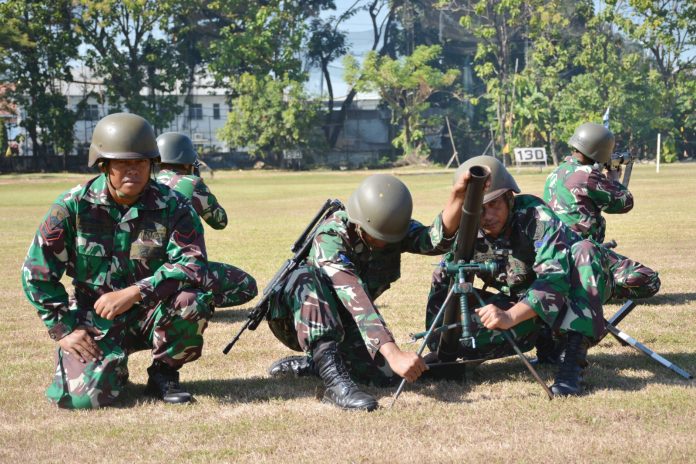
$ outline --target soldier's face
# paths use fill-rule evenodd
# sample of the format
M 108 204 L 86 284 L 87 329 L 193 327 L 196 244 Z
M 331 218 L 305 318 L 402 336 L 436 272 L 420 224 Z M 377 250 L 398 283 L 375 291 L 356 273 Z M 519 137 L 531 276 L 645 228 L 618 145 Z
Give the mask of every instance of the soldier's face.
M 146 159 L 139 160 L 109 160 L 107 170 L 111 184 L 116 191 L 127 197 L 132 197 L 137 198 L 143 191 L 149 180 L 151 160 Z
M 385 248 L 388 244 L 387 242 L 373 237 L 363 230 L 360 231 L 363 240 L 371 250 L 377 250 Z
M 489 237 L 497 238 L 503 230 L 507 221 L 509 210 L 507 195 L 503 195 L 483 205 L 483 209 L 481 217 L 481 228 Z

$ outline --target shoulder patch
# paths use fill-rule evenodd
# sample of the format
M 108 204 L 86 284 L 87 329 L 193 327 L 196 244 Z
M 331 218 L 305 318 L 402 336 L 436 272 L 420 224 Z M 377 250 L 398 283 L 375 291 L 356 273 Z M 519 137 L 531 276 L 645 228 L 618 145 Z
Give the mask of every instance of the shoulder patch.
M 42 238 L 45 242 L 49 242 L 57 240 L 61 238 L 64 232 L 62 225 L 63 221 L 69 216 L 69 212 L 66 207 L 60 204 L 53 204 L 39 228 L 39 232 Z

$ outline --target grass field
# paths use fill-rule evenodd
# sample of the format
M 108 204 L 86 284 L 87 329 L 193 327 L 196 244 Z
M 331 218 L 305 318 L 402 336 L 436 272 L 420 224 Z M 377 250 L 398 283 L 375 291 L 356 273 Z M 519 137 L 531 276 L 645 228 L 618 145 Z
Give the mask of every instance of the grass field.
M 588 396 L 549 401 L 516 357 L 483 364 L 466 381 L 410 384 L 393 409 L 388 408 L 393 389 L 370 389 L 384 407 L 373 413 L 347 413 L 317 401 L 321 383 L 315 379 L 273 380 L 265 372 L 273 360 L 291 353 L 274 338 L 264 323 L 256 332 L 247 332 L 227 357 L 220 351 L 243 321 L 248 308 L 219 309 L 207 331 L 203 358 L 182 368 L 182 379 L 198 401 L 184 407 L 168 406 L 142 397 L 150 355 L 143 351 L 130 357 L 131 382 L 117 407 L 92 411 L 56 410 L 45 400 L 44 391 L 52 377 L 54 344 L 21 290 L 19 269 L 39 221 L 57 195 L 89 177 L 77 175 L 0 176 L 0 268 L 5 276 L 0 282 L 0 462 L 370 462 L 696 462 L 696 392 L 693 381 L 687 381 L 608 337 L 589 352 Z M 657 296 L 642 304 L 620 325 L 622 329 L 692 373 L 696 372 L 696 193 L 696 164 L 663 166 L 657 175 L 654 166 L 636 166 L 631 183 L 637 204 L 630 214 L 608 218 L 607 239 L 617 239 L 619 252 L 660 271 L 663 287 Z M 299 173 L 257 172 L 220 172 L 207 182 L 227 210 L 231 221 L 226 231 L 205 230 L 210 260 L 233 263 L 254 275 L 262 289 L 288 254 L 290 245 L 326 197 L 346 199 L 367 171 Z M 404 343 L 409 333 L 420 329 L 434 258 L 408 255 L 403 260 L 401 280 L 377 302 L 403 349 L 417 349 Z M 410 187 L 415 203 L 414 217 L 428 223 L 444 204 L 451 181 L 451 171 L 394 171 Z M 540 195 L 547 172 L 532 171 L 515 174 L 523 191 Z M 546 367 L 539 372 L 550 385 L 554 372 Z M 605 314 L 612 315 L 618 305 L 606 305 Z

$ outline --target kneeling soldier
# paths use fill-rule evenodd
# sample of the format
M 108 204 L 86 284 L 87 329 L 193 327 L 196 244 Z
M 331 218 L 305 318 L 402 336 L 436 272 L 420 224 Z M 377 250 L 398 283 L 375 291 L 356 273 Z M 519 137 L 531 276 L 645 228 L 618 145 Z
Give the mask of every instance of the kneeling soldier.
M 203 232 L 199 218 L 177 193 L 151 179 L 152 165 L 159 155 L 153 130 L 147 121 L 135 114 L 118 113 L 105 116 L 95 127 L 89 154 L 89 166 L 98 165 L 102 174 L 60 195 L 53 204 L 39 227 L 22 268 L 22 281 L 26 296 L 39 313 L 52 339 L 57 341 L 55 378 L 46 393 L 51 401 L 64 408 L 91 408 L 109 405 L 119 396 L 128 378 L 127 355 L 138 350 L 151 349 L 153 361 L 148 370 L 147 392 L 169 403 L 186 403 L 193 399 L 179 384 L 179 367 L 200 357 L 203 343 L 203 333 L 212 314 L 211 294 L 202 289 L 207 263 Z M 70 299 L 60 280 L 65 272 L 73 279 L 74 293 Z
M 504 272 L 497 276 L 479 275 L 487 286 L 500 291 L 485 306 L 476 310 L 482 325 L 476 335 L 476 349 L 462 345 L 459 355 L 465 359 L 490 359 L 512 354 L 500 331 L 509 329 L 523 350 L 529 350 L 536 343 L 540 359 L 551 358 L 560 364 L 552 392 L 557 395 L 577 395 L 583 392 L 581 373 L 586 363 L 587 348 L 605 335 L 602 304 L 614 295 L 628 295 L 658 291 L 630 288 L 620 277 L 623 269 L 639 265 L 590 240 L 584 240 L 567 227 L 540 198 L 530 195 L 514 195 L 521 192 L 512 176 L 498 160 L 489 156 L 479 156 L 469 160 L 456 171 L 455 180 L 471 167 L 477 165 L 487 167 L 491 172 L 491 184 L 484 197 L 479 234 L 475 246 L 474 261 L 481 261 L 499 256 L 499 250 L 508 250 L 509 255 L 505 261 Z M 447 295 L 447 286 L 439 269 L 434 275 L 427 308 L 426 325 L 427 327 Z M 564 334 L 563 355 L 559 353 L 549 337 L 538 336 L 545 331 Z M 444 259 L 452 260 L 451 251 Z M 431 342 L 430 349 L 435 350 L 437 346 Z
M 374 410 L 378 405 L 376 399 L 359 389 L 354 381 L 384 386 L 392 384 L 397 375 L 411 381 L 416 380 L 427 367 L 416 353 L 401 351 L 373 302 L 400 277 L 400 254 L 406 252 L 428 255 L 437 255 L 450 248 L 460 218 L 467 179 L 462 178 L 455 186 L 444 210 L 429 228 L 412 219 L 412 200 L 409 189 L 394 176 L 377 174 L 366 178 L 351 196 L 344 211 L 338 211 L 318 226 L 309 255 L 304 264 L 292 273 L 273 297 L 269 325 L 276 336 L 288 347 L 305 352 L 307 356 L 285 358 L 271 365 L 270 375 L 277 376 L 292 372 L 297 375 L 316 374 L 322 378 L 326 386 L 324 401 L 345 409 Z
M 192 142 L 186 135 L 169 131 L 156 138 L 161 160 L 160 170 L 156 177 L 157 181 L 184 195 L 191 203 L 196 213 L 213 229 L 224 229 L 227 225 L 228 220 L 226 211 L 219 203 L 201 177 L 195 174 L 195 167 L 198 162 L 198 157 Z M 232 265 L 218 262 L 209 262 L 206 280 L 206 288 L 210 289 L 213 293 L 215 307 L 221 308 L 239 305 L 248 302 L 257 295 L 257 287 L 255 279 L 248 273 Z

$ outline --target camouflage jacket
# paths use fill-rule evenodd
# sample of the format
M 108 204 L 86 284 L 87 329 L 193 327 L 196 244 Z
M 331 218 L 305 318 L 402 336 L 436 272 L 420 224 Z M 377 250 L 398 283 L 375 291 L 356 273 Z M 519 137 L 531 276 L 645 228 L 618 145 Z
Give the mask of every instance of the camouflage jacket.
M 478 276 L 488 285 L 531 306 L 537 314 L 548 324 L 553 326 L 556 317 L 564 306 L 570 287 L 570 271 L 572 263 L 571 246 L 581 238 L 562 223 L 543 201 L 536 196 L 523 194 L 515 196 L 513 209 L 503 232 L 497 239 L 493 239 L 480 232 L 475 243 L 474 261 L 500 260 L 504 268 L 500 275 L 494 276 L 482 274 Z M 507 260 L 495 255 L 494 250 L 510 250 Z M 444 257 L 448 261 L 452 261 L 454 253 L 450 252 Z
M 573 157 L 569 155 L 549 176 L 546 181 L 544 191 L 544 199 L 564 223 L 584 238 L 591 238 L 600 243 L 604 241 L 606 226 L 606 222 L 601 213 L 625 213 L 631 210 L 633 206 L 633 197 L 629 190 L 619 182 L 610 179 L 602 173 L 601 168 L 593 165 L 582 165 Z
M 329 281 L 336 295 L 355 321 L 359 328 L 369 352 L 373 357 L 383 344 L 394 340 L 382 317 L 372 302 L 389 288 L 400 276 L 401 253 L 405 252 L 428 255 L 439 255 L 451 247 L 452 238 L 444 238 L 441 215 L 438 215 L 431 226 L 427 227 L 414 220 L 411 221 L 407 235 L 400 243 L 388 244 L 384 249 L 370 250 L 358 235 L 355 226 L 349 222 L 347 212 L 338 211 L 322 223 L 317 230 L 306 263 L 320 268 Z
M 226 211 L 219 203 L 201 177 L 192 174 L 186 175 L 182 175 L 168 169 L 164 169 L 159 172 L 156 177 L 157 181 L 177 191 L 187 197 L 191 202 L 194 209 L 203 220 L 211 227 L 218 230 L 223 229 L 227 226 L 228 222 Z
M 181 196 L 167 187 L 150 181 L 139 200 L 130 207 L 118 205 L 111 200 L 104 174 L 61 194 L 51 207 L 41 223 L 30 247 L 22 268 L 22 282 L 26 296 L 38 312 L 53 339 L 59 339 L 71 332 L 77 326 L 85 323 L 106 331 L 113 323 L 96 315 L 93 310 L 94 302 L 103 294 L 135 285 L 139 287 L 143 305 L 154 305 L 186 287 L 202 287 L 207 260 L 202 227 L 199 219 Z M 65 287 L 60 281 L 64 273 L 73 278 L 74 296 L 69 300 Z

